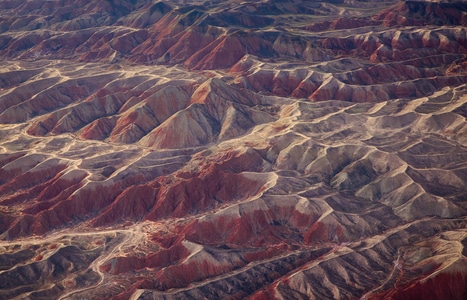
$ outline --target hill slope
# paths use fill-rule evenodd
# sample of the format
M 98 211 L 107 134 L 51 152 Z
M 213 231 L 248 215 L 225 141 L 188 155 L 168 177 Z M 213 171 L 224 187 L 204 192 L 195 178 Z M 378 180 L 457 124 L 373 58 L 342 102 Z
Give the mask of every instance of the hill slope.
M 117 0 L 111 1 L 70 0 L 61 1 L 6 0 L 0 3 L 0 287 L 0 298 L 115 299 L 396 299 L 465 299 L 467 295 L 467 61 L 467 8 L 462 2 L 394 1 L 188 1 Z

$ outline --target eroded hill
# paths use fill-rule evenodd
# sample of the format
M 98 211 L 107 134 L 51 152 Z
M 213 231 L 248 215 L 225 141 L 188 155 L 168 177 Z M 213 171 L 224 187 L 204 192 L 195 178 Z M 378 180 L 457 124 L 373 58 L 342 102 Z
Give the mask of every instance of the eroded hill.
M 467 103 L 467 7 L 463 2 L 372 1 L 216 1 L 200 2 L 139 0 L 135 1 L 30 1 L 7 0 L 0 3 L 0 215 L 0 298 L 121 299 L 382 299 L 426 299 L 429 295 L 441 299 L 464 299 L 467 295 L 467 217 Z

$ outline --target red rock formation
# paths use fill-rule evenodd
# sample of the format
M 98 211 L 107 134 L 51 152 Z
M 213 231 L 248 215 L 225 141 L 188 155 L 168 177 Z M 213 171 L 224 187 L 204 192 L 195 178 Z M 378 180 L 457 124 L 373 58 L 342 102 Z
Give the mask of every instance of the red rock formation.
M 157 187 L 155 188 L 145 185 L 138 186 L 132 186 L 128 188 L 119 195 L 112 204 L 101 213 L 92 222 L 94 226 L 102 226 L 115 223 L 116 221 L 121 222 L 127 220 L 134 220 L 140 218 L 146 214 L 150 208 L 152 208 L 156 200 Z
M 434 298 L 434 299 L 446 297 L 450 299 L 463 299 L 467 296 L 466 291 L 466 283 L 465 274 L 461 273 L 447 274 L 449 273 L 442 273 L 432 278 L 418 283 L 408 288 L 395 291 L 391 297 L 398 300 L 407 299 L 423 299 Z
M 164 186 L 160 189 L 157 197 L 158 201 L 146 217 L 151 220 L 158 220 L 164 218 L 169 215 L 176 217 L 182 217 L 188 214 L 193 214 L 206 209 L 218 202 L 221 204 L 236 201 L 240 201 L 258 193 L 263 189 L 266 183 L 262 177 L 257 180 L 251 179 L 240 174 L 231 173 L 216 169 L 208 171 L 199 177 L 194 177 L 187 179 L 179 179 L 173 184 Z M 225 185 L 224 182 L 229 182 L 229 185 Z M 243 191 L 240 186 L 246 187 Z M 255 162 L 256 166 L 259 163 Z
M 467 17 L 460 12 L 467 10 L 465 4 L 460 1 L 447 2 L 415 1 L 405 1 L 396 6 L 382 12 L 376 16 L 376 20 L 382 20 L 384 25 L 389 27 L 397 25 L 412 26 L 421 26 L 429 24 L 442 25 L 440 24 L 451 25 L 459 25 L 466 26 Z
M 156 253 L 143 258 L 133 257 L 118 257 L 114 258 L 110 261 L 100 267 L 101 270 L 107 273 L 116 274 L 120 274 L 133 271 L 134 270 L 140 270 L 146 268 L 156 268 L 161 269 L 168 266 L 175 264 L 179 262 L 190 255 L 190 251 L 185 246 L 181 245 L 176 245 L 167 249 L 161 250 Z
M 405 1 L 267 1 L 263 2 L 211 1 L 196 4 L 179 1 L 118 0 L 110 1 L 70 0 L 59 1 L 9 0 L 0 1 L 0 239 L 0 298 L 197 299 L 356 299 L 436 297 L 465 299 L 465 273 L 467 127 L 466 122 L 466 54 L 465 5 L 461 3 Z

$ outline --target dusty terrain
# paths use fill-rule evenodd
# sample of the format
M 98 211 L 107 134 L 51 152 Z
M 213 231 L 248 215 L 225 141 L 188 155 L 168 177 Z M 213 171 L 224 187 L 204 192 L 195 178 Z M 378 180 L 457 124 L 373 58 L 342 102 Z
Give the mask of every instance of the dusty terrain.
M 456 1 L 257 1 L 47 0 L 2 0 L 0 6 L 0 299 L 454 299 L 467 299 L 467 4 Z

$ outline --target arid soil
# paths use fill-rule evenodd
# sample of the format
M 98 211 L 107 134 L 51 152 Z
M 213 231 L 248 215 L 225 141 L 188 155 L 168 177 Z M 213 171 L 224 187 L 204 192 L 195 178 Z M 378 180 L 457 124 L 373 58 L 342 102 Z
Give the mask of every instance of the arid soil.
M 47 0 L 2 0 L 0 10 L 0 299 L 453 299 L 467 299 L 467 4 L 460 1 L 263 1 Z

